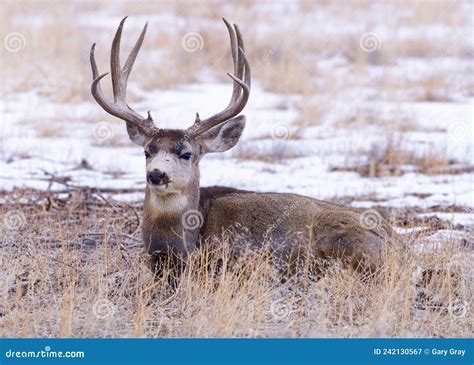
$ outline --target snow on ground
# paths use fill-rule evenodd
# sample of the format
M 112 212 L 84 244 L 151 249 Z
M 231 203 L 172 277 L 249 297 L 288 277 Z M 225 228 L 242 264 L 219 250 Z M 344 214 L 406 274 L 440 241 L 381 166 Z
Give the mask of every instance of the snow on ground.
M 345 196 L 371 196 L 374 202 L 357 202 L 357 206 L 369 206 L 375 203 L 395 207 L 425 207 L 454 204 L 474 208 L 473 173 L 426 175 L 410 171 L 403 175 L 374 178 L 361 177 L 355 172 L 331 171 L 330 167 L 340 164 L 377 144 L 383 143 L 383 129 L 368 126 L 365 130 L 310 128 L 307 136 L 303 133 L 298 139 L 272 138 L 270 131 L 286 127 L 289 134 L 297 114 L 294 110 L 280 110 L 274 108 L 284 97 L 266 93 L 256 86 L 252 92 L 252 100 L 246 108 L 247 126 L 240 143 L 248 148 L 271 153 L 276 147 L 302 156 L 270 162 L 241 159 L 235 151 L 206 156 L 201 163 L 201 185 L 227 185 L 243 189 L 299 193 L 322 199 L 329 199 Z M 51 104 L 44 100 L 32 99 L 30 94 L 18 94 L 2 100 L 2 158 L 0 162 L 0 181 L 3 189 L 9 190 L 15 187 L 46 189 L 49 185 L 49 174 L 70 178 L 70 184 L 100 188 L 144 188 L 144 159 L 142 149 L 129 142 L 122 122 L 103 124 L 113 129 L 105 131 L 119 140 L 112 147 L 95 135 L 101 122 L 87 117 L 99 107 L 91 103 L 69 106 Z M 216 111 L 215 105 L 224 106 L 230 93 L 229 84 L 204 84 L 198 86 L 182 87 L 174 91 L 161 90 L 153 93 L 136 108 L 143 112 L 145 105 L 150 105 L 158 125 L 165 128 L 185 128 L 191 124 L 195 112 L 199 110 L 202 116 Z M 409 142 L 418 147 L 431 141 L 441 145 L 450 137 L 446 131 L 445 119 L 441 117 L 447 113 L 458 114 L 461 121 L 471 105 L 467 103 L 432 103 L 430 110 L 423 105 L 403 103 L 420 116 L 416 120 L 424 121 L 424 114 L 431 122 L 427 130 L 407 133 Z M 64 109 L 82 122 L 72 122 L 68 125 L 61 124 L 65 131 L 63 136 L 47 138 L 35 136 L 34 130 L 25 130 L 22 121 L 25 107 L 29 108 L 41 103 L 37 116 L 41 118 L 53 110 L 59 115 Z M 472 161 L 473 141 L 459 136 L 456 145 L 447 151 L 452 158 L 467 164 Z M 433 109 L 445 110 L 445 114 L 439 112 L 437 119 L 431 115 Z M 80 168 L 81 160 L 86 160 L 92 168 Z M 61 184 L 53 184 L 52 189 L 64 189 Z M 438 129 L 442 132 L 433 133 L 431 129 Z
M 381 206 L 401 208 L 431 208 L 430 214 L 454 224 L 474 225 L 474 178 L 473 109 L 472 96 L 453 94 L 447 100 L 421 101 L 416 98 L 416 85 L 428 75 L 443 71 L 460 85 L 467 80 L 461 73 L 473 72 L 472 60 L 446 56 L 415 59 L 401 59 L 388 67 L 370 63 L 366 73 L 354 74 L 346 56 L 336 54 L 322 59 L 317 56 L 306 62 L 314 62 L 321 74 L 332 75 L 336 83 L 359 78 L 368 78 L 366 85 L 373 85 L 385 77 L 404 78 L 413 88 L 389 101 L 381 90 L 371 86 L 361 87 L 348 82 L 336 98 L 321 94 L 320 102 L 327 110 L 324 114 L 316 116 L 314 122 L 301 128 L 297 124 L 302 96 L 271 93 L 261 87 L 255 74 L 250 100 L 245 110 L 247 127 L 237 147 L 225 153 L 206 156 L 201 163 L 201 186 L 226 185 L 242 189 L 298 193 L 321 199 L 354 198 L 352 205 L 362 207 Z M 129 142 L 123 121 L 113 121 L 94 103 L 61 104 L 41 96 L 34 90 L 5 94 L 0 101 L 1 132 L 0 165 L 0 189 L 28 188 L 62 190 L 65 185 L 49 181 L 52 175 L 67 180 L 68 184 L 105 189 L 144 189 L 144 161 L 143 150 Z M 158 126 L 164 128 L 185 128 L 191 124 L 197 111 L 204 117 L 225 108 L 231 93 L 231 84 L 212 81 L 145 92 L 133 83 L 133 72 L 129 86 L 141 101 L 132 103 L 133 108 L 143 114 L 150 108 Z M 386 144 L 386 122 L 399 119 L 407 120 L 408 128 L 394 133 L 403 139 L 404 149 L 411 151 L 414 157 L 430 153 L 443 155 L 458 171 L 435 174 L 422 173 L 409 163 L 402 167 L 403 174 L 371 178 L 345 168 L 365 163 L 373 148 L 383 149 Z M 383 21 L 372 26 L 382 40 L 396 38 L 445 39 L 451 37 L 453 30 L 437 24 L 420 29 L 398 28 Z M 327 21 L 329 15 L 316 11 L 305 15 L 301 20 L 303 32 L 312 32 L 311 24 L 318 23 L 322 34 L 356 35 L 365 30 L 358 25 L 346 24 L 342 27 Z M 99 22 L 97 12 L 92 17 L 83 12 L 77 20 L 83 25 L 100 27 L 108 32 L 116 26 L 116 18 L 105 14 Z M 146 16 L 151 25 L 158 23 L 167 32 L 174 31 L 185 19 L 167 16 Z M 358 124 L 342 123 L 362 110 L 370 111 Z M 142 193 L 114 194 L 117 200 L 140 200 Z M 142 16 L 132 16 L 127 26 L 138 29 L 146 19 Z M 465 213 L 436 212 L 451 205 L 465 208 Z M 38 132 L 40 122 L 57 131 L 46 136 Z M 283 5 L 283 10 L 272 4 L 272 11 L 295 11 L 290 3 Z M 274 159 L 249 158 L 253 151 L 258 155 L 268 155 Z M 271 23 L 263 23 L 257 26 L 262 33 Z M 150 25 L 149 32 L 153 35 L 156 30 Z M 209 26 L 222 26 L 210 21 Z M 397 16 L 406 17 L 401 10 Z M 356 12 L 353 17 L 364 16 Z M 55 22 L 45 18 L 44 22 Z

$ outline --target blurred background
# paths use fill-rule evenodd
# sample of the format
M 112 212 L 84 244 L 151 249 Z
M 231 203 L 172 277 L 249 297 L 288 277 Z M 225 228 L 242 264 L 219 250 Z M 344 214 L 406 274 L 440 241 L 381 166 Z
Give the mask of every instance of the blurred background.
M 147 35 L 129 80 L 128 103 L 143 115 L 150 109 L 158 126 L 166 128 L 184 128 L 192 124 L 196 111 L 204 117 L 223 109 L 228 103 L 232 85 L 226 74 L 232 67 L 228 35 L 222 17 L 240 25 L 252 70 L 252 93 L 246 109 L 247 127 L 238 146 L 227 153 L 207 156 L 201 163 L 202 185 L 220 184 L 261 191 L 289 191 L 359 206 L 381 206 L 424 209 L 423 214 L 446 214 L 467 223 L 473 224 L 473 143 L 472 102 L 474 94 L 473 25 L 471 1 L 222 1 L 3 1 L 1 15 L 1 116 L 0 182 L 2 190 L 23 189 L 62 189 L 69 186 L 89 186 L 111 190 L 116 199 L 136 200 L 142 197 L 144 166 L 143 151 L 128 140 L 124 123 L 106 114 L 93 100 L 90 94 L 91 74 L 88 56 L 91 44 L 97 42 L 96 56 L 100 72 L 108 72 L 111 41 L 122 17 L 129 15 L 122 38 L 122 62 L 126 59 L 144 24 L 148 22 Z M 111 95 L 110 78 L 101 81 L 105 92 Z

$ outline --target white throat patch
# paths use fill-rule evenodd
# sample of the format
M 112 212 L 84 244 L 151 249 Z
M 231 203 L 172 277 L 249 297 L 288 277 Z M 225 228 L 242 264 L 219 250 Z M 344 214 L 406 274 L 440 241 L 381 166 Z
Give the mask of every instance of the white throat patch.
M 188 202 L 188 198 L 186 195 L 176 194 L 170 194 L 164 195 L 158 194 L 151 192 L 149 198 L 149 203 L 154 215 L 166 215 L 175 214 L 181 212 L 187 208 Z

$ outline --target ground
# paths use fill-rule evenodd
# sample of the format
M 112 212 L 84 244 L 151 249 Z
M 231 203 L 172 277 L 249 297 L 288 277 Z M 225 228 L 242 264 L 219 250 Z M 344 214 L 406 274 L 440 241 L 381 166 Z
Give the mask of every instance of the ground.
M 6 10 L 0 14 L 1 62 L 0 228 L 1 232 L 0 336 L 387 336 L 444 337 L 469 336 L 472 300 L 472 271 L 468 264 L 473 249 L 474 185 L 472 102 L 474 96 L 472 5 L 470 1 L 382 2 L 351 1 L 343 3 L 322 1 L 276 2 L 120 2 L 120 6 L 99 2 L 5 1 Z M 145 187 L 143 150 L 129 142 L 123 122 L 106 115 L 90 97 L 89 46 L 95 41 L 100 72 L 107 72 L 110 46 L 116 26 L 124 15 L 129 15 L 123 35 L 122 61 L 147 20 L 148 34 L 129 80 L 128 103 L 143 115 L 150 109 L 159 128 L 185 128 L 192 124 L 196 111 L 205 117 L 224 108 L 231 94 L 231 84 L 225 74 L 231 67 L 228 39 L 221 16 L 240 25 L 252 69 L 252 94 L 245 111 L 247 126 L 237 147 L 225 153 L 206 156 L 201 163 L 201 186 L 222 185 L 257 191 L 292 192 L 378 212 L 390 221 L 407 242 L 371 283 L 332 265 L 324 280 L 280 285 L 273 268 L 257 258 L 217 279 L 204 270 L 190 272 L 175 295 L 167 292 L 162 283 L 154 285 L 141 253 L 140 238 L 141 203 Z M 419 294 L 420 273 L 427 268 L 437 271 L 426 293 Z M 250 272 L 243 285 L 237 274 L 243 272 Z M 103 88 L 110 93 L 107 77 Z

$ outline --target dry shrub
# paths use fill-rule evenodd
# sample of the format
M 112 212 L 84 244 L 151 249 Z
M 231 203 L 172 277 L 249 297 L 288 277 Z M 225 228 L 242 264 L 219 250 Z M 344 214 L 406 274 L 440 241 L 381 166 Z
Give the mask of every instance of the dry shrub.
M 365 168 L 362 168 L 361 175 L 372 177 L 391 176 L 398 176 L 403 174 L 406 167 L 411 166 L 415 167 L 419 173 L 429 174 L 431 169 L 449 165 L 450 161 L 439 151 L 431 150 L 421 154 L 412 149 L 406 149 L 403 140 L 402 135 L 396 135 L 390 131 L 385 135 L 386 142 L 381 149 L 379 144 L 373 145 L 368 157 L 369 161 Z
M 452 101 L 451 97 L 452 93 L 450 89 L 450 84 L 447 79 L 433 74 L 423 80 L 421 90 L 422 88 L 423 93 L 420 100 L 433 101 Z
M 298 110 L 299 115 L 295 122 L 295 126 L 301 131 L 298 133 L 302 133 L 302 130 L 306 127 L 316 126 L 321 123 L 325 116 L 328 112 L 328 108 L 325 101 L 321 100 L 318 96 L 314 96 L 310 97 L 306 96 L 299 101 L 296 106 Z
M 332 166 L 331 171 L 354 171 L 366 177 L 400 176 L 408 172 L 415 172 L 430 175 L 456 173 L 456 169 L 449 168 L 455 164 L 455 161 L 447 157 L 446 152 L 443 146 L 435 145 L 423 146 L 428 147 L 420 151 L 416 145 L 410 145 L 403 140 L 403 134 L 395 133 L 393 129 L 387 128 L 385 131 L 385 139 L 383 143 L 377 143 L 372 145 L 369 151 L 365 155 L 365 163 L 353 165 L 349 163 L 345 166 Z M 457 173 L 464 171 L 469 171 L 470 167 L 466 167 Z
M 416 254 L 412 249 L 415 240 L 407 238 L 404 246 L 393 245 L 387 250 L 385 263 L 372 278 L 368 279 L 334 263 L 325 266 L 325 275 L 320 281 L 308 280 L 308 276 L 294 277 L 284 283 L 273 265 L 260 254 L 251 252 L 241 260 L 232 260 L 227 245 L 233 237 L 223 237 L 221 246 L 212 251 L 202 250 L 193 254 L 175 292 L 170 291 L 166 272 L 162 279 L 154 280 L 136 240 L 139 235 L 137 215 L 140 211 L 140 205 L 121 204 L 105 201 L 94 192 L 71 192 L 67 198 L 52 194 L 18 191 L 3 197 L 5 203 L 0 206 L 2 222 L 0 265 L 2 272 L 0 287 L 0 337 L 281 337 L 467 337 L 471 335 L 470 310 L 468 305 L 472 300 L 472 285 L 468 270 L 472 251 L 453 242 L 437 242 L 438 248 Z M 420 267 L 438 270 L 420 288 Z M 220 258 L 218 271 L 216 257 Z

